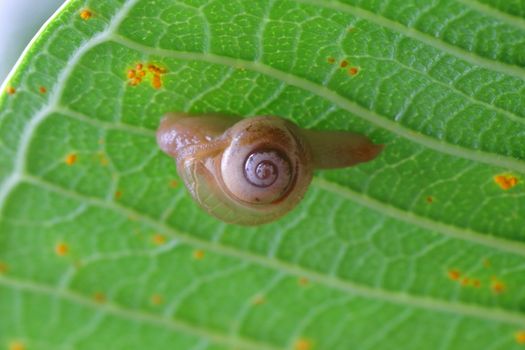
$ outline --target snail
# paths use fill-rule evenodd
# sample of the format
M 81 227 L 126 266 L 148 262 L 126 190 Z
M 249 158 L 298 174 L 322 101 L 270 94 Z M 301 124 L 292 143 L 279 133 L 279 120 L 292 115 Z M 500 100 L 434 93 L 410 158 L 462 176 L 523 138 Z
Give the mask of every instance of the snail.
M 384 146 L 374 144 L 365 136 L 347 131 L 317 131 L 302 129 L 292 122 L 277 116 L 258 116 L 245 119 L 220 115 L 204 115 L 194 116 L 183 113 L 169 113 L 162 119 L 157 132 L 157 142 L 162 151 L 175 159 L 178 172 L 192 196 L 207 212 L 226 222 L 242 225 L 258 225 L 272 221 L 284 215 L 296 206 L 303 197 L 312 179 L 314 169 L 323 169 L 347 167 L 374 159 Z

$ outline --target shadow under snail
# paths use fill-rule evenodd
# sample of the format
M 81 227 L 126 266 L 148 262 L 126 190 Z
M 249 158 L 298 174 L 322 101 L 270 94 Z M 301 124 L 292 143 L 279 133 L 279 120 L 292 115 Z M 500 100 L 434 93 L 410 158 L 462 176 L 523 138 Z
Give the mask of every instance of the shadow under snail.
M 242 225 L 259 225 L 275 220 L 293 209 L 303 197 L 311 181 L 314 169 L 341 168 L 372 160 L 379 154 L 384 146 L 374 144 L 365 136 L 347 131 L 317 131 L 302 129 L 290 121 L 277 116 L 258 116 L 245 119 L 219 115 L 204 115 L 194 116 L 183 113 L 169 113 L 163 118 L 157 131 L 157 143 L 162 150 L 176 160 L 178 172 L 192 196 L 207 212 L 226 222 Z

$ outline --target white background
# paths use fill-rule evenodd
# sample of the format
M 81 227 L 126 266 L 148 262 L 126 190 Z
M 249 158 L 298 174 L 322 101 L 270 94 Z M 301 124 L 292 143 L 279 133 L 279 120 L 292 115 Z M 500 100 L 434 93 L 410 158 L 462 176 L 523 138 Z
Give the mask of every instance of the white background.
M 31 39 L 50 16 L 57 10 L 64 0 L 0 0 L 0 85 L 11 69 L 20 55 Z

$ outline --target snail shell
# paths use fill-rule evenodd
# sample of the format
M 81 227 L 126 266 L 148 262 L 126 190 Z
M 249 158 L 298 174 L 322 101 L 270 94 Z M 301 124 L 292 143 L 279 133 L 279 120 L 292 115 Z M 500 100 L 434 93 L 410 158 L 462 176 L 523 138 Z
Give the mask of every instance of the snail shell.
M 157 132 L 157 141 L 160 148 L 176 160 L 178 172 L 191 194 L 206 211 L 226 222 L 244 225 L 257 225 L 272 221 L 290 211 L 303 197 L 311 181 L 314 168 L 331 168 L 348 166 L 375 158 L 382 149 L 382 145 L 375 145 L 367 138 L 361 135 L 347 132 L 323 132 L 304 130 L 291 122 L 277 116 L 259 116 L 245 119 L 216 115 L 191 116 L 183 113 L 170 113 L 163 119 Z

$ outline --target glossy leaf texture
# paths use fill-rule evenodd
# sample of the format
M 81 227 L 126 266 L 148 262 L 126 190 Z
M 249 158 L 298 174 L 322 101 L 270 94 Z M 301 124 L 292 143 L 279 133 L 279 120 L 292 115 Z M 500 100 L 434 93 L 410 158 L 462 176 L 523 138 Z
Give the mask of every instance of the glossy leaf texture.
M 350 349 L 471 349 L 525 349 L 525 8 L 522 1 L 477 0 L 346 0 L 332 1 L 310 0 L 73 0 L 66 4 L 40 33 L 2 88 L 0 108 L 0 349 Z M 154 132 L 162 115 L 170 110 L 197 113 L 215 112 L 243 116 L 270 114 L 287 118 L 306 128 L 358 131 L 387 146 L 378 160 L 348 169 L 318 172 L 303 202 L 290 214 L 272 224 L 254 228 L 230 226 L 213 219 L 196 206 L 176 176 L 175 165 L 155 144 Z

